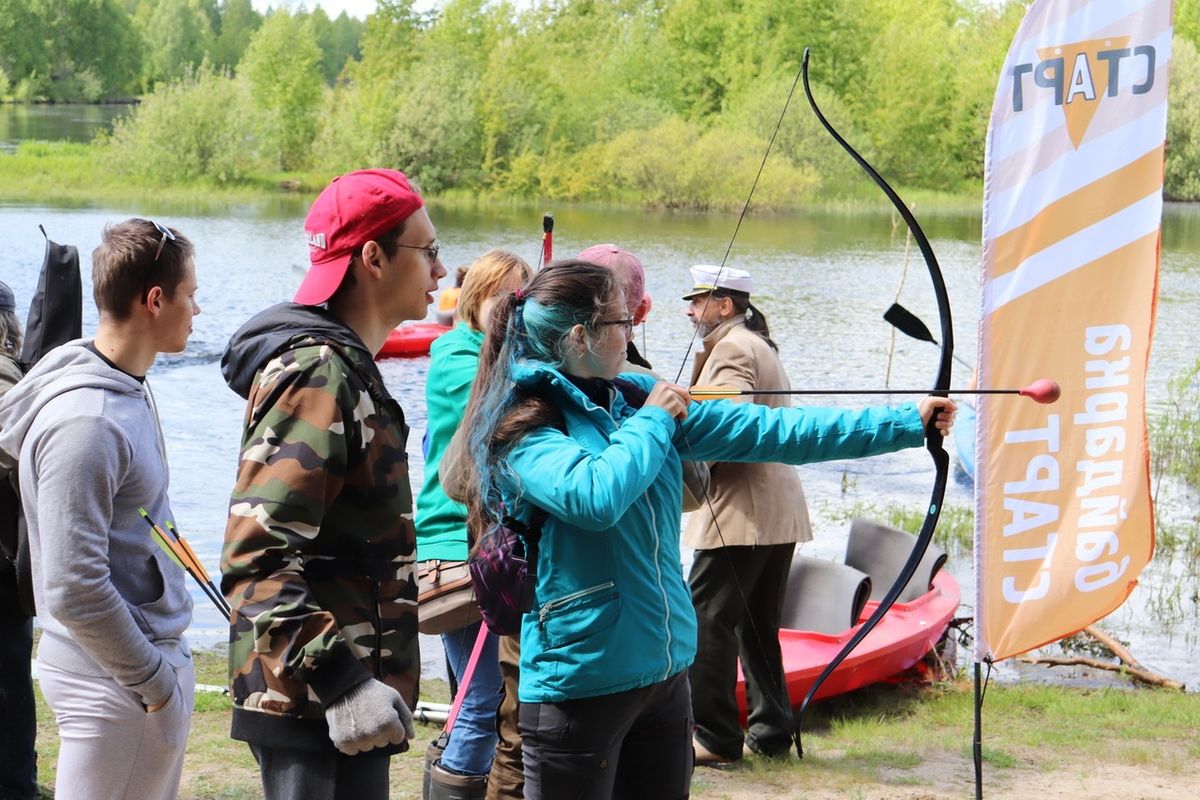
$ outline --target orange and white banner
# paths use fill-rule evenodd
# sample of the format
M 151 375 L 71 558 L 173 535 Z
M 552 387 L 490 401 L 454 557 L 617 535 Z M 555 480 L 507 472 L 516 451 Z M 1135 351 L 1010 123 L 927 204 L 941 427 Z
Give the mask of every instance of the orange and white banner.
M 1172 38 L 1172 0 L 1036 0 L 1018 30 L 1001 75 L 988 133 L 986 153 L 979 361 L 980 387 L 1021 387 L 1046 376 L 1062 384 L 1062 399 L 1050 406 L 1006 396 L 984 396 L 979 405 L 976 450 L 976 658 L 1000 660 L 1072 634 L 1117 608 L 1133 589 L 1155 546 L 1149 475 L 1144 386 L 1151 345 L 1157 290 L 1168 75 Z

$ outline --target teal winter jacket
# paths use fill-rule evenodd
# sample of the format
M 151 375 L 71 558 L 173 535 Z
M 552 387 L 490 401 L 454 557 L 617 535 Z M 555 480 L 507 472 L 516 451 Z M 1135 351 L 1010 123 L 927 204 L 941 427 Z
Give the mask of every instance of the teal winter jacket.
M 531 430 L 511 448 L 498 478 L 505 504 L 519 519 L 530 520 L 533 505 L 549 513 L 540 539 L 534 608 L 522 621 L 520 697 L 521 702 L 553 702 L 611 694 L 657 683 L 690 666 L 696 652 L 696 620 L 680 559 L 681 450 L 697 461 L 775 461 L 797 464 L 878 454 L 922 444 L 924 431 L 914 404 L 850 412 L 832 409 L 780 408 L 718 400 L 690 404 L 687 418 L 679 423 L 658 407 L 633 408 L 615 389 L 610 413 L 594 404 L 558 371 L 542 366 L 518 365 L 513 380 L 556 404 L 564 413 L 566 432 L 551 426 Z M 627 374 L 620 376 L 649 392 L 656 380 L 649 375 Z

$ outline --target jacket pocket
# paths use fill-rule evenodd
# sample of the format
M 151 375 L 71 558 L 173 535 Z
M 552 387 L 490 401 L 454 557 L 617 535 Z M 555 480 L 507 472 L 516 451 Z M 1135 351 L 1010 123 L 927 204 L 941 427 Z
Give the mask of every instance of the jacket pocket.
M 148 588 L 147 594 L 155 598 L 145 602 L 134 603 L 126 601 L 137 624 L 148 640 L 153 641 L 165 635 L 167 631 L 159 630 L 155 624 L 162 624 L 171 614 L 172 599 L 166 577 L 156 557 L 150 557 L 147 561 L 143 574 L 143 587 Z
M 620 600 L 613 581 L 607 581 L 546 602 L 538 610 L 539 627 L 547 648 L 562 647 L 595 635 L 612 627 L 620 615 Z

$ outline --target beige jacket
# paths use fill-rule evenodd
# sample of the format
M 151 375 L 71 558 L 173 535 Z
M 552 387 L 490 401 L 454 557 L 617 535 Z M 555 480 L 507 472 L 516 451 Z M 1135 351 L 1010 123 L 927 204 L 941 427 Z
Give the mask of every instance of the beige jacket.
M 801 483 L 794 467 L 776 463 L 726 463 L 710 464 L 711 485 L 708 492 L 713 508 L 711 513 L 704 505 L 691 515 L 683 537 L 684 544 L 696 550 L 738 545 L 768 545 L 810 541 L 812 535 L 807 506 Z M 696 354 L 692 385 L 717 385 L 739 389 L 790 389 L 790 383 L 779 356 L 761 336 L 746 328 L 744 316 L 738 315 L 724 322 L 704 338 L 704 350 Z M 734 402 L 756 402 L 773 407 L 790 406 L 788 395 L 762 395 L 736 398 Z

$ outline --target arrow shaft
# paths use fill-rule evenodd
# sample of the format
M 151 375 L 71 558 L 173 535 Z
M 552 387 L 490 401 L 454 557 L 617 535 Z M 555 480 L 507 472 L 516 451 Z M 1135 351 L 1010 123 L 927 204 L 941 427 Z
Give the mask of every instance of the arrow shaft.
M 696 399 L 712 399 L 750 395 L 856 395 L 931 394 L 931 389 L 809 389 L 787 390 L 708 390 L 699 389 L 690 390 L 690 394 Z M 1015 389 L 947 389 L 948 394 L 1019 394 L 1021 390 Z

